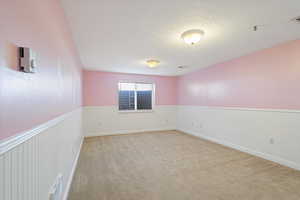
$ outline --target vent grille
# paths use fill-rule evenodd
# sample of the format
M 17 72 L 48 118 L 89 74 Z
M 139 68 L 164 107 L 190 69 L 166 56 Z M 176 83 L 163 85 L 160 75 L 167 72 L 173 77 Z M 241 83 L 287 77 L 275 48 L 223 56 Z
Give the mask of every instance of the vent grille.
M 189 67 L 187 66 L 183 66 L 185 65 L 181 66 L 178 66 L 179 69 L 185 69 Z

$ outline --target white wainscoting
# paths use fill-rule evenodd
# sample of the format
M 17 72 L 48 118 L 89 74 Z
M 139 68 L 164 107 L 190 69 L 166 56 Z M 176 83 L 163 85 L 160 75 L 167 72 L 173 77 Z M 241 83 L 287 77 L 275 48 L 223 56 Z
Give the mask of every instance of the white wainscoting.
M 177 106 L 170 106 L 172 105 L 164 106 L 156 106 L 152 112 L 119 112 L 117 106 L 109 106 L 87 107 L 83 107 L 83 129 L 86 137 L 95 136 L 107 135 L 120 134 L 125 134 L 130 133 L 147 131 L 166 130 L 172 130 L 176 128 L 176 120 Z
M 79 154 L 82 141 L 81 108 L 73 111 L 39 126 L 32 130 L 21 134 L 17 137 L 10 138 L 0 142 L 0 200 L 48 200 L 49 191 L 59 173 L 63 174 L 63 190 L 62 199 L 66 200 L 69 185 L 72 175 L 72 170 L 76 164 L 77 158 Z
M 291 110 L 276 110 L 232 108 L 212 107 L 190 106 L 178 106 L 178 118 L 177 129 L 181 131 L 213 141 L 263 158 L 300 170 L 300 147 L 299 143 L 300 139 L 300 112 Z

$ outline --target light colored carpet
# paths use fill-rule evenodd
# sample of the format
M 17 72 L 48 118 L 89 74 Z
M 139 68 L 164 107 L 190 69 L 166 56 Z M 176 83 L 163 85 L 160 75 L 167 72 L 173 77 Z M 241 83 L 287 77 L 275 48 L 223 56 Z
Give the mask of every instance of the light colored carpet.
M 85 140 L 69 196 L 69 200 L 300 200 L 300 172 L 235 150 L 175 131 L 164 131 L 166 132 L 144 133 L 115 136 L 108 136 L 89 138 Z

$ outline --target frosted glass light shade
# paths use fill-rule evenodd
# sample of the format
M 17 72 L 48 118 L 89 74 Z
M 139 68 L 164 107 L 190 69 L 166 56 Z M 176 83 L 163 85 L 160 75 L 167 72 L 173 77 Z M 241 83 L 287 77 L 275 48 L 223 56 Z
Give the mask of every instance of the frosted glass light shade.
M 181 37 L 184 41 L 184 42 L 188 44 L 193 45 L 199 42 L 204 36 L 204 31 L 196 29 L 192 29 L 194 30 L 189 30 L 185 32 L 181 35 Z
M 146 65 L 147 63 L 148 67 L 152 68 L 157 67 L 160 62 L 161 61 L 155 60 L 148 60 L 147 62 L 146 60 Z

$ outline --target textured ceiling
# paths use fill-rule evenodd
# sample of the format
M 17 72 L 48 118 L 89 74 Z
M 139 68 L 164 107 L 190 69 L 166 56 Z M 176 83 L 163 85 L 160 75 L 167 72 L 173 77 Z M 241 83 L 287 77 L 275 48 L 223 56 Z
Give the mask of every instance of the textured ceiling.
M 81 59 L 86 69 L 144 74 L 173 75 L 180 75 L 196 69 L 206 67 L 247 54 L 260 49 L 270 47 L 282 42 L 300 38 L 300 23 L 292 22 L 291 19 L 300 16 L 300 0 L 294 0 L 206 0 L 62 0 Z M 198 45 L 189 46 L 182 41 L 180 37 L 181 33 L 189 29 L 201 29 L 205 31 L 205 38 Z M 158 68 L 153 69 L 147 68 L 144 62 L 148 59 L 159 59 L 161 63 Z M 261 25 L 256 32 L 252 31 L 254 25 Z M 178 69 L 179 65 L 186 65 L 188 68 Z

